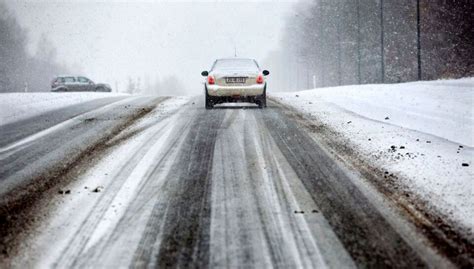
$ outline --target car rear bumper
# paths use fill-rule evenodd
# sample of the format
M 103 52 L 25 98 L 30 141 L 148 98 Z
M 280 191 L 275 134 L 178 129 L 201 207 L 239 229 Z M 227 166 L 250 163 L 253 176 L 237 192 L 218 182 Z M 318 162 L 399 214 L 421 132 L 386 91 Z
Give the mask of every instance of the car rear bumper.
M 232 86 L 210 85 L 206 85 L 208 95 L 210 96 L 229 97 L 240 96 L 244 97 L 249 96 L 258 96 L 263 94 L 265 89 L 265 84 L 260 84 L 262 85 L 239 86 Z

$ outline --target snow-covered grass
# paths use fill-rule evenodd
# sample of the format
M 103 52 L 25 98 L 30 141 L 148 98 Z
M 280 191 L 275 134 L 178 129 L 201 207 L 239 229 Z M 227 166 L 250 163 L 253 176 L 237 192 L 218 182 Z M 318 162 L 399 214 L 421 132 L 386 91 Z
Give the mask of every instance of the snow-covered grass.
M 49 92 L 44 92 L 40 93 L 0 93 L 0 125 L 9 123 L 31 117 L 49 111 L 101 98 L 118 96 L 122 96 L 125 94 L 110 93 L 88 92 L 55 93 Z
M 432 208 L 468 230 L 474 230 L 474 174 L 473 170 L 474 150 L 474 77 L 456 80 L 427 81 L 400 84 L 347 86 L 316 89 L 297 92 L 270 94 L 275 99 L 293 107 L 307 116 L 321 122 L 341 135 L 344 139 L 348 139 L 358 152 L 372 163 L 398 176 L 395 184 L 417 195 Z

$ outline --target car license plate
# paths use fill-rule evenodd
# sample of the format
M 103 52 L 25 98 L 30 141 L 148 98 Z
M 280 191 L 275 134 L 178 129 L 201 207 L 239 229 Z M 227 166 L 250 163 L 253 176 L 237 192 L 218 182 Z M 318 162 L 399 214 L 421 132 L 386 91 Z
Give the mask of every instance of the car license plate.
M 231 84 L 235 83 L 244 84 L 246 82 L 246 78 L 244 77 L 226 77 L 225 80 L 227 84 Z

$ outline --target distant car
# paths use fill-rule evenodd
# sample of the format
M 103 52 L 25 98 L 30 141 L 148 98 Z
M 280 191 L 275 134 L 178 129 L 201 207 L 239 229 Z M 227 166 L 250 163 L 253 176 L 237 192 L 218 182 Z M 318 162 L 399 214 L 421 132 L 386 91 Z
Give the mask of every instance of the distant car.
M 67 92 L 86 91 L 107 92 L 111 92 L 111 87 L 107 84 L 100 83 L 96 84 L 91 80 L 85 77 L 81 76 L 59 76 L 52 80 L 51 87 L 51 92 Z
M 205 87 L 205 105 L 206 109 L 210 109 L 217 104 L 231 102 L 246 102 L 255 103 L 261 108 L 266 107 L 266 85 L 265 76 L 269 75 L 269 71 L 265 70 L 261 71 L 260 67 L 256 61 L 252 59 L 236 58 L 229 58 L 227 59 L 217 59 L 214 63 L 210 71 L 204 71 L 200 74 L 206 78 Z

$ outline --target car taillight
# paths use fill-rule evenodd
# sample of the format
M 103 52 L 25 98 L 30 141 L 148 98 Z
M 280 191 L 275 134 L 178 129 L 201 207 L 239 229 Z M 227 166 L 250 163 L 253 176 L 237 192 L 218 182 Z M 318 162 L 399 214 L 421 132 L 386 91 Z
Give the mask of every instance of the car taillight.
M 258 75 L 256 81 L 258 84 L 262 84 L 264 82 L 264 78 L 263 75 Z
M 207 79 L 208 80 L 208 84 L 212 85 L 215 84 L 215 80 L 213 76 L 209 75 Z

